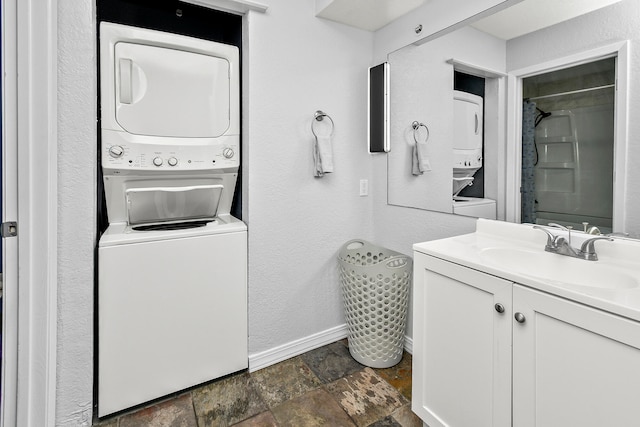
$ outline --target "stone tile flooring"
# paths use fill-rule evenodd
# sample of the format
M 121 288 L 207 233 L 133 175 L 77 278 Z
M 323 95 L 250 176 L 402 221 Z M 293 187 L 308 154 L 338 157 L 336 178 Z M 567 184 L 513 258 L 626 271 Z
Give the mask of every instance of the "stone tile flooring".
M 411 355 L 406 353 L 398 365 L 385 369 L 374 369 L 361 365 L 350 356 L 345 339 L 252 373 L 243 372 L 217 380 L 140 409 L 103 420 L 93 425 L 101 427 L 214 427 L 234 426 L 239 427 L 261 426 L 294 427 L 316 426 L 399 427 L 422 427 L 422 422 L 410 410 L 411 390 Z

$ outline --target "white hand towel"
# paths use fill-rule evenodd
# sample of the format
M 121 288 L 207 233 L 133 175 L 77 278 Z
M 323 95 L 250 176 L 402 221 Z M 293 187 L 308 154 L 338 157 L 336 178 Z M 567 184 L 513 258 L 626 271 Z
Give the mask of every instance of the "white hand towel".
M 314 176 L 319 177 L 323 176 L 326 173 L 330 173 L 334 171 L 333 160 L 332 145 L 330 136 L 316 136 L 316 140 L 314 146 L 314 163 L 315 165 Z
M 417 176 L 421 175 L 425 172 L 431 171 L 430 161 L 427 155 L 427 143 L 417 143 L 413 145 L 412 160 L 412 174 Z

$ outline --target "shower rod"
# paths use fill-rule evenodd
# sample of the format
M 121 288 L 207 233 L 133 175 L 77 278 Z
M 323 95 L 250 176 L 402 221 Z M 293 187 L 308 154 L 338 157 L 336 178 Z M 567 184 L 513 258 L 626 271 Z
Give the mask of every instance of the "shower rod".
M 535 100 L 548 98 L 566 95 L 570 95 L 575 94 L 604 89 L 609 88 L 615 88 L 615 84 L 606 85 L 589 88 L 559 93 L 527 98 L 525 99 L 531 100 Z

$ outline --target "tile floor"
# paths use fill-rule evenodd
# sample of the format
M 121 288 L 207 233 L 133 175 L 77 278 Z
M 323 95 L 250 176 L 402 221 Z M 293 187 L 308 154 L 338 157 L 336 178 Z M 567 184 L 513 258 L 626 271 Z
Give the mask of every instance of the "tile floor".
M 244 427 L 259 426 L 296 427 L 316 426 L 401 427 L 422 427 L 422 423 L 410 410 L 411 390 L 411 355 L 406 353 L 398 365 L 385 369 L 372 369 L 359 364 L 349 355 L 347 340 L 342 340 L 252 373 L 244 372 L 220 379 L 135 411 L 104 419 L 93 426 L 104 427 L 204 427 L 231 426 Z

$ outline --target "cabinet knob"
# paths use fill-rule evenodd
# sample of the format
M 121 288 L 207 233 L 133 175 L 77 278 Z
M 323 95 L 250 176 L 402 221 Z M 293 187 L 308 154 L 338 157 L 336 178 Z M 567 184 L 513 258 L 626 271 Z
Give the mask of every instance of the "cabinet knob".
M 505 307 L 500 303 L 496 303 L 494 306 L 495 310 L 499 313 L 501 314 L 505 312 Z
M 515 320 L 519 323 L 524 323 L 526 319 L 523 313 L 519 312 L 516 312 L 514 316 Z

